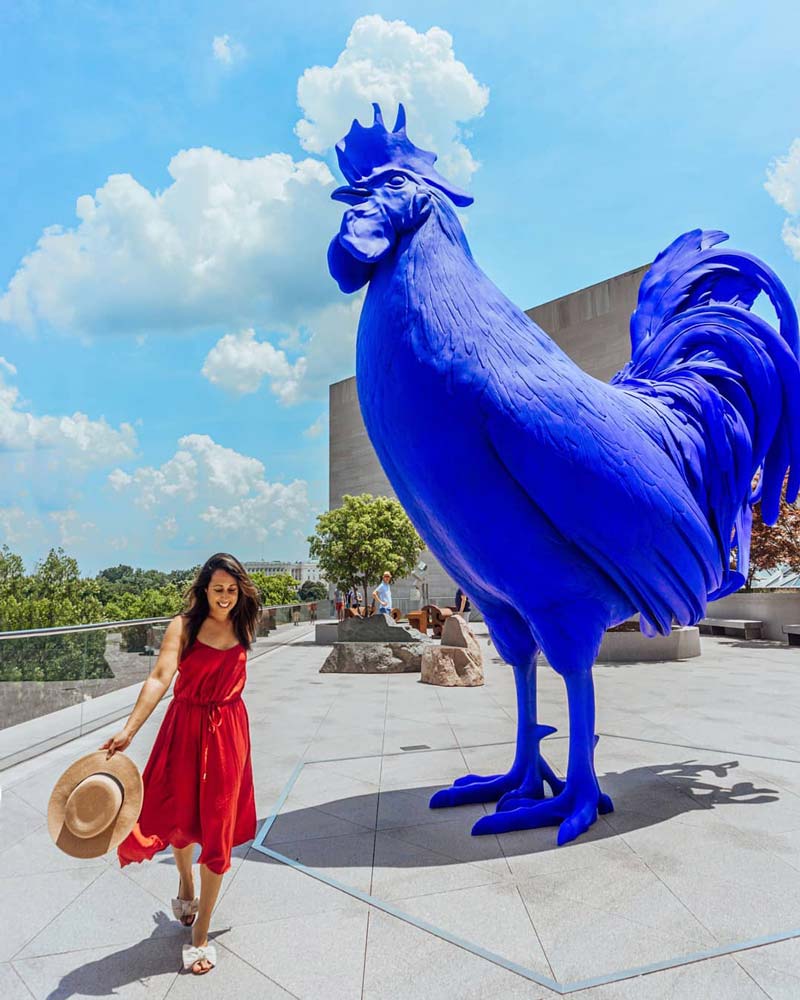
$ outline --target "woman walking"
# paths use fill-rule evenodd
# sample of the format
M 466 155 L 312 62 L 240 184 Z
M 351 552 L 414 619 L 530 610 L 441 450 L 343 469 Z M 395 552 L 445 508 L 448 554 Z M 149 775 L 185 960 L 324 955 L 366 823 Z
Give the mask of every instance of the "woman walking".
M 166 692 L 177 670 L 174 696 L 161 725 L 142 776 L 145 794 L 138 822 L 117 849 L 120 866 L 149 859 L 170 843 L 180 878 L 177 895 L 172 901 L 174 915 L 186 926 L 192 926 L 192 944 L 183 945 L 183 965 L 195 974 L 204 974 L 216 965 L 216 948 L 208 943 L 210 921 L 225 872 L 231 867 L 231 848 L 255 837 L 256 818 L 250 749 L 249 718 L 241 695 L 246 679 L 246 656 L 255 635 L 260 603 L 257 591 L 240 562 L 227 553 L 217 553 L 207 560 L 189 591 L 187 610 L 174 618 L 166 629 L 158 659 L 123 729 L 102 746 L 109 754 L 125 750 Z M 200 897 L 195 899 L 192 861 L 194 844 L 199 842 Z

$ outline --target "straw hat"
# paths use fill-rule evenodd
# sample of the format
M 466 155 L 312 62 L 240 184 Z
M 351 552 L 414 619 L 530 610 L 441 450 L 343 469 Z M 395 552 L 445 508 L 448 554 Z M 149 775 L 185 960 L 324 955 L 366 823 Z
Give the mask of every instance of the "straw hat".
M 143 782 L 137 766 L 130 758 L 118 751 L 108 758 L 106 750 L 89 753 L 75 762 L 59 778 L 50 797 L 48 808 L 48 828 L 54 843 L 65 853 L 80 858 L 90 858 L 104 855 L 118 845 L 132 829 L 140 814 L 143 796 Z

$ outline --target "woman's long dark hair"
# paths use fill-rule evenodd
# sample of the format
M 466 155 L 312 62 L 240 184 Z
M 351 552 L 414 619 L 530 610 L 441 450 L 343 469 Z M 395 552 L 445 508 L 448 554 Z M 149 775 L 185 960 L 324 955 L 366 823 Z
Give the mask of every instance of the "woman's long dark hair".
M 181 657 L 185 655 L 195 642 L 201 626 L 210 611 L 206 589 L 215 570 L 223 570 L 235 578 L 239 589 L 238 598 L 230 616 L 236 636 L 245 649 L 249 650 L 256 632 L 261 603 L 259 593 L 243 566 L 235 557 L 227 553 L 216 553 L 205 562 L 186 594 L 186 609 L 182 613 L 187 623 L 186 638 Z

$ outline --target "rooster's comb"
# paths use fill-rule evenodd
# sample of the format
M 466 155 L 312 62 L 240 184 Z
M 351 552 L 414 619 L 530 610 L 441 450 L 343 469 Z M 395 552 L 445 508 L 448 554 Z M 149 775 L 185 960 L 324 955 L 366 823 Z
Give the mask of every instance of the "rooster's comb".
M 409 171 L 444 192 L 457 205 L 462 207 L 471 204 L 474 198 L 451 183 L 434 169 L 437 154 L 416 147 L 406 135 L 406 115 L 404 106 L 399 104 L 395 125 L 391 132 L 386 129 L 380 106 L 373 102 L 374 120 L 370 127 L 364 126 L 355 118 L 348 134 L 335 145 L 340 170 L 351 185 L 361 186 L 369 182 L 369 178 L 392 168 Z

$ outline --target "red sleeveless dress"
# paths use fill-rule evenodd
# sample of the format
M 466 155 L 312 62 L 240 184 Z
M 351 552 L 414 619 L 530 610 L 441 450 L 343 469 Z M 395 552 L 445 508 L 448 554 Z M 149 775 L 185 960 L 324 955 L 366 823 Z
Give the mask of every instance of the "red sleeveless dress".
M 230 869 L 232 847 L 255 837 L 256 819 L 248 713 L 241 696 L 246 680 L 246 649 L 240 644 L 223 651 L 196 640 L 179 665 L 173 699 L 166 712 L 142 775 L 144 788 L 143 804 L 137 824 L 117 848 L 120 866 L 149 859 L 170 844 L 180 848 L 199 842 L 203 848 L 198 860 L 219 875 Z

